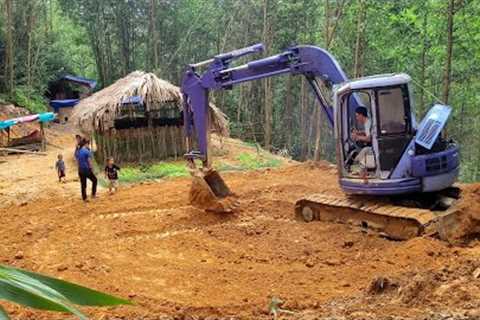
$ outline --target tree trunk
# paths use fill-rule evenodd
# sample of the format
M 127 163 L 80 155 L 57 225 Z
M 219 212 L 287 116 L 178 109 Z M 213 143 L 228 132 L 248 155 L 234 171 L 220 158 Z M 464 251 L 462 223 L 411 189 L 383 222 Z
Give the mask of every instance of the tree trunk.
M 307 98 L 306 81 L 303 77 L 301 80 L 300 98 L 301 106 L 300 122 L 301 132 L 301 157 L 300 155 L 301 160 L 306 160 L 307 156 L 307 147 L 308 143 L 307 134 Z
M 131 68 L 131 63 L 130 65 L 131 57 L 131 49 L 130 51 L 131 43 L 131 36 L 130 31 L 131 19 L 130 15 L 125 15 L 125 12 L 129 12 L 128 4 L 120 2 L 118 2 L 116 9 L 116 14 L 117 30 L 116 35 L 120 45 L 120 48 L 119 48 L 122 66 L 121 70 L 122 76 L 128 74 Z
M 334 40 L 337 27 L 343 13 L 345 2 L 344 0 L 337 2 L 335 9 L 332 13 L 332 11 L 329 4 L 329 0 L 325 0 L 325 33 L 324 37 L 325 45 L 325 49 L 328 50 Z M 314 161 L 319 161 L 321 158 L 321 141 L 322 137 L 321 133 L 322 121 L 321 110 L 317 110 L 315 113 L 315 119 L 316 123 L 315 127 L 316 131 L 315 141 L 314 156 Z M 318 109 L 321 107 L 316 104 L 316 108 Z M 333 25 L 331 21 L 329 21 L 333 19 Z
M 427 9 L 425 9 L 422 26 L 423 38 L 423 43 L 421 57 L 420 85 L 419 109 L 419 115 L 423 115 L 425 108 L 425 89 L 426 82 L 425 84 L 426 76 L 426 66 L 427 52 L 429 48 L 428 41 L 428 33 L 427 29 L 428 25 L 428 13 Z
M 364 55 L 365 37 L 366 15 L 366 5 L 365 0 L 359 0 L 359 9 L 357 19 L 356 41 L 355 50 L 354 64 L 354 68 L 353 77 L 361 77 L 364 72 Z
M 6 20 L 5 25 L 5 44 L 6 48 L 5 55 L 5 86 L 8 93 L 11 94 L 13 93 L 15 85 L 14 80 L 14 46 L 13 39 L 12 35 L 14 31 L 13 24 L 13 4 L 12 0 L 5 0 L 5 16 Z
M 286 88 L 285 111 L 284 120 L 284 124 L 286 138 L 285 143 L 285 148 L 290 151 L 292 146 L 293 124 L 293 114 L 291 90 L 292 88 L 292 79 L 293 75 L 289 74 L 287 79 Z
M 453 29 L 454 7 L 454 0 L 449 0 L 448 6 L 447 19 L 447 36 L 446 57 L 445 66 L 443 80 L 443 103 L 448 104 L 450 87 L 451 73 L 452 54 L 453 48 Z
M 26 12 L 26 18 L 25 16 L 26 24 L 27 47 L 26 62 L 26 70 L 27 86 L 30 90 L 32 87 L 32 31 L 34 26 L 34 22 L 35 14 L 34 16 L 35 8 L 35 1 L 31 0 L 28 5 Z
M 321 157 L 321 139 L 322 133 L 321 129 L 322 121 L 322 111 L 321 111 L 319 106 L 316 106 L 316 113 L 315 111 L 316 117 L 316 131 L 315 144 L 314 157 L 314 161 L 320 161 Z
M 265 117 L 264 132 L 264 145 L 265 149 L 270 150 L 272 145 L 272 137 L 273 115 L 273 102 L 272 81 L 271 77 L 264 80 L 264 113 Z M 271 49 L 272 41 L 271 22 L 269 16 L 269 0 L 264 0 L 263 13 L 263 41 L 267 49 L 266 54 L 268 55 Z
M 146 69 L 149 70 L 155 70 L 159 67 L 158 54 L 158 32 L 156 26 L 156 14 L 157 0 L 150 0 L 149 15 L 149 35 L 148 39 L 149 43 L 148 50 L 149 64 Z

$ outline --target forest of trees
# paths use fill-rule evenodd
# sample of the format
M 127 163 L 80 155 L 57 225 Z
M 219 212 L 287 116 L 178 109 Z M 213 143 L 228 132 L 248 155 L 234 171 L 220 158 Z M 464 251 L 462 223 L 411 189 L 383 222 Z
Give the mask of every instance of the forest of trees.
M 477 103 L 480 99 L 480 63 L 480 0 L 400 0 L 394 1 L 364 0 L 37 0 L 1 0 L 4 14 L 1 18 L 2 99 L 30 105 L 30 109 L 42 109 L 46 104 L 42 100 L 48 82 L 66 72 L 97 79 L 102 88 L 132 71 L 140 69 L 153 72 L 178 86 L 185 64 L 204 60 L 216 54 L 260 42 L 267 46 L 266 54 L 273 54 L 295 44 L 313 44 L 328 49 L 337 59 L 350 77 L 405 71 L 413 77 L 418 115 L 420 119 L 433 103 L 440 102 L 453 106 L 454 114 L 449 123 L 448 136 L 460 142 L 463 162 L 462 179 L 466 181 L 480 180 L 480 112 Z M 285 150 L 296 159 L 332 159 L 334 152 L 332 134 L 317 108 L 305 82 L 298 77 L 287 76 L 244 84 L 232 91 L 214 93 L 214 101 L 230 118 L 232 135 L 264 146 L 275 151 Z

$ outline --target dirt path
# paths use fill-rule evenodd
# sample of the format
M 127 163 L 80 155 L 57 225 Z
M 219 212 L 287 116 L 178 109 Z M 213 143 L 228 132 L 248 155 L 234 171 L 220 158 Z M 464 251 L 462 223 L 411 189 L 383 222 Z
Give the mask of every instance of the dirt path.
M 0 207 L 7 207 L 11 205 L 22 205 L 38 199 L 42 199 L 69 198 L 75 195 L 79 194 L 79 184 L 73 154 L 75 143 L 73 132 L 67 127 L 63 125 L 54 124 L 46 131 L 48 143 L 46 156 L 25 154 L 17 155 L 0 156 Z M 67 169 L 67 183 L 63 184 L 59 183 L 56 175 L 55 164 L 58 154 L 63 154 Z
M 240 212 L 230 215 L 206 214 L 187 205 L 189 179 L 178 179 L 129 187 L 110 197 L 104 196 L 90 203 L 56 197 L 0 211 L 0 223 L 3 228 L 0 257 L 3 263 L 26 268 L 66 279 L 132 299 L 137 306 L 109 309 L 86 310 L 95 319 L 272 319 L 267 307 L 273 296 L 285 301 L 284 308 L 294 311 L 295 315 L 283 315 L 281 319 L 448 319 L 476 319 L 480 304 L 480 283 L 476 271 L 480 266 L 480 248 L 474 240 L 468 247 L 453 247 L 436 239 L 425 237 L 403 242 L 395 242 L 364 233 L 350 226 L 317 222 L 307 224 L 294 219 L 293 212 L 294 201 L 307 194 L 321 192 L 338 193 L 335 170 L 328 165 L 312 166 L 308 164 L 277 169 L 224 174 L 225 180 L 240 197 Z M 8 305 L 18 319 L 67 319 L 62 315 L 28 310 Z M 377 279 L 377 286 L 370 290 L 372 282 Z

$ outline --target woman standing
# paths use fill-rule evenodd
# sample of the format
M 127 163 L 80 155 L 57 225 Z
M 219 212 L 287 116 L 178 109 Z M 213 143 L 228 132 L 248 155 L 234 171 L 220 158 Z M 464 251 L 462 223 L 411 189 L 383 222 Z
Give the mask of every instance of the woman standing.
M 79 145 L 79 148 L 75 155 L 77 161 L 78 169 L 79 176 L 81 185 L 81 192 L 83 201 L 88 202 L 86 189 L 87 187 L 87 178 L 92 182 L 92 193 L 91 197 L 95 199 L 96 193 L 97 183 L 97 179 L 94 173 L 93 174 L 92 154 L 88 147 L 89 141 L 85 139 L 82 139 Z

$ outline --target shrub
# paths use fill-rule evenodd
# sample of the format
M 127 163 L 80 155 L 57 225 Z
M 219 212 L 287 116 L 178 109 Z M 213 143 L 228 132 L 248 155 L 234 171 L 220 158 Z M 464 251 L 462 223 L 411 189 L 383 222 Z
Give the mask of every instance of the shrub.
M 43 97 L 29 89 L 25 87 L 17 87 L 14 92 L 12 97 L 13 101 L 12 101 L 15 105 L 26 108 L 28 110 L 33 113 L 41 113 L 47 111 L 47 105 L 46 101 Z

